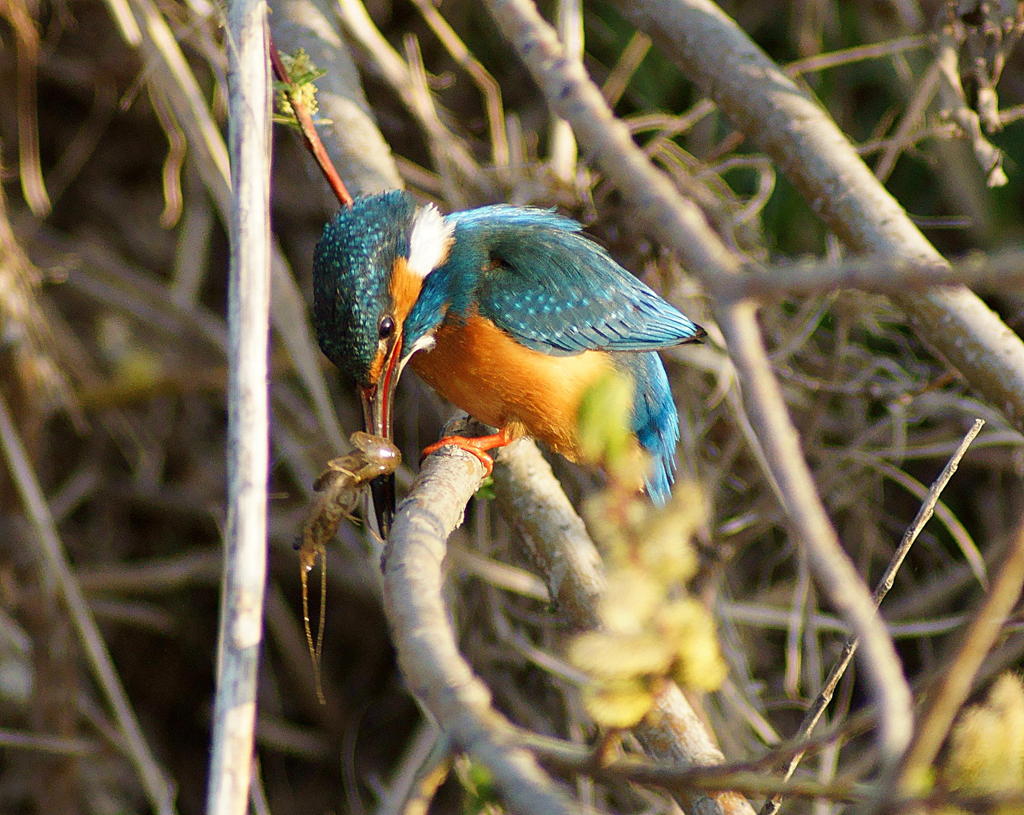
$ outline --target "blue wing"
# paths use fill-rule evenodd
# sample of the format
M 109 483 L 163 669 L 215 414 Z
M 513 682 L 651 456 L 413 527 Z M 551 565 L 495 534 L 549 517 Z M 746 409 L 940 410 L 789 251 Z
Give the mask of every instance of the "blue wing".
M 583 235 L 579 223 L 544 210 L 497 205 L 452 214 L 447 217 L 454 227 L 460 273 L 474 276 L 472 287 L 479 312 L 530 349 L 550 354 L 575 354 L 586 350 L 639 351 L 668 347 L 700 339 L 704 331 L 618 264 L 601 247 Z M 459 303 L 452 303 L 458 313 Z

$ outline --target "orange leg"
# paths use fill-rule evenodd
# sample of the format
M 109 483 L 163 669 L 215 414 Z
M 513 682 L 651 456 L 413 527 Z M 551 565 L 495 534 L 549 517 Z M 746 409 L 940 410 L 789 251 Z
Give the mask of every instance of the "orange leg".
M 485 468 L 486 474 L 490 475 L 493 469 L 493 460 L 486 451 L 505 446 L 514 440 L 504 428 L 497 433 L 485 436 L 477 437 L 451 436 L 445 437 L 423 449 L 422 453 L 424 457 L 446 446 L 452 445 L 458 447 L 475 456 Z

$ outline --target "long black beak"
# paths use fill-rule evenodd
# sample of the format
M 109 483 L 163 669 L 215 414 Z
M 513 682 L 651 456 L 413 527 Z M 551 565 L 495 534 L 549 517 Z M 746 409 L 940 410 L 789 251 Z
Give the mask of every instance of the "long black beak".
M 367 432 L 391 440 L 393 435 L 393 418 L 392 411 L 397 383 L 401 370 L 401 340 L 395 344 L 385 362 L 383 372 L 377 384 L 360 387 L 365 428 Z M 388 536 L 394 516 L 396 503 L 395 475 L 389 474 L 375 478 L 370 485 L 372 509 L 376 521 L 378 533 L 383 541 Z
M 362 387 L 360 391 L 364 416 L 365 429 L 369 433 L 389 439 L 392 439 L 391 407 L 393 403 L 391 395 L 378 385 Z M 376 521 L 377 531 L 382 539 L 386 539 L 389 533 L 395 510 L 396 498 L 394 473 L 374 478 L 370 484 L 372 511 Z

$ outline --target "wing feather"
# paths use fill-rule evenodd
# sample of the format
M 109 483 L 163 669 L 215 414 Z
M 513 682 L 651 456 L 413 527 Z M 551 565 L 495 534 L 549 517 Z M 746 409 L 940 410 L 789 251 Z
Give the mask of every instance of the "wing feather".
M 647 351 L 694 341 L 705 335 L 702 329 L 615 262 L 604 249 L 581 233 L 579 223 L 544 210 L 498 205 L 449 215 L 456 228 L 456 242 L 465 241 L 486 258 L 476 280 L 475 299 L 480 313 L 529 348 L 551 354 L 575 354 L 586 350 Z

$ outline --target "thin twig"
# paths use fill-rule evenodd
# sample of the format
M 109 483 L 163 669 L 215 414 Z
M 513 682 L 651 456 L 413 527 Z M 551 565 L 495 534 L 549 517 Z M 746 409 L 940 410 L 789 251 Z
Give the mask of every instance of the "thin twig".
M 602 93 L 610 107 L 614 108 L 618 103 L 636 72 L 649 52 L 652 44 L 650 38 L 641 32 L 635 32 L 619 56 L 616 63 L 601 87 Z
M 903 37 L 827 52 L 787 63 L 784 70 L 787 75 L 793 77 L 808 73 L 820 72 L 831 68 L 850 65 L 855 62 L 891 56 L 927 46 L 930 42 L 925 35 L 911 35 Z
M 960 461 L 984 425 L 984 420 L 976 419 L 974 423 L 929 489 L 928 494 L 892 556 L 872 595 L 875 607 L 879 606 L 892 586 L 896 575 L 911 547 L 931 517 L 943 490 L 957 471 Z M 855 636 L 847 640 L 839 657 L 834 664 L 819 694 L 805 716 L 794 737 L 797 741 L 806 739 L 810 736 L 831 700 L 838 684 L 852 660 L 859 643 Z M 776 794 L 767 800 L 761 810 L 759 815 L 775 815 L 781 806 L 782 794 Z M 804 752 L 800 751 L 792 757 L 784 775 L 785 782 L 790 779 L 804 756 Z
M 208 815 L 241 815 L 247 811 L 252 774 L 256 707 L 256 681 L 263 626 L 263 602 L 267 563 L 266 517 L 269 432 L 267 375 L 271 254 L 269 221 L 270 89 L 267 54 L 266 4 L 261 0 L 230 0 L 228 9 L 229 103 L 229 138 L 232 174 L 232 204 L 229 228 L 230 252 L 228 300 L 229 364 L 228 413 L 228 513 L 225 540 L 225 570 L 223 579 L 207 808 Z
M 72 756 L 78 758 L 86 758 L 97 754 L 101 747 L 100 742 L 79 738 L 70 738 L 9 729 L 0 729 L 0 748 L 7 750 L 17 750 L 38 752 L 42 754 Z
M 109 704 L 123 740 L 123 749 L 135 768 L 150 804 L 158 815 L 173 815 L 176 811 L 171 784 L 151 752 L 84 594 L 74 575 L 44 496 L 4 399 L 0 395 L 0 443 L 15 485 L 21 497 L 36 535 L 42 561 L 58 585 L 97 682 Z
M 894 132 L 887 142 L 881 156 L 874 166 L 874 173 L 881 183 L 887 182 L 900 156 L 913 144 L 915 135 L 938 89 L 939 69 L 934 63 L 923 75 L 915 81 L 910 102 Z
M 277 80 L 285 85 L 285 93 L 297 121 L 304 143 L 316 162 L 332 191 L 342 206 L 352 206 L 353 199 L 328 154 L 319 136 L 308 108 L 299 95 L 297 87 L 292 81 L 271 35 L 269 42 L 269 54 L 272 67 Z
M 1024 521 L 1015 532 L 1006 556 L 998 568 L 990 592 L 981 604 L 934 687 L 927 694 L 918 729 L 895 778 L 900 792 L 914 794 L 914 782 L 933 764 L 956 716 L 971 691 L 974 677 L 1000 634 L 1004 623 L 1018 602 L 1024 582 Z
M 339 28 L 336 3 L 326 0 L 276 0 L 270 22 L 275 42 L 279 48 L 291 52 L 303 47 L 317 67 L 327 72 L 316 80 L 318 106 L 322 119 L 316 126 L 334 165 L 343 170 L 346 186 L 356 195 L 366 195 L 401 187 L 402 180 L 390 148 L 376 125 L 373 112 L 366 98 L 348 44 L 343 40 Z
M 410 493 L 398 509 L 384 558 L 384 604 L 402 671 L 412 693 L 443 727 L 453 744 L 489 768 L 510 810 L 524 814 L 567 815 L 578 811 L 565 793 L 554 785 L 529 753 L 516 745 L 512 725 L 491 706 L 490 693 L 461 656 L 443 599 L 444 572 L 442 568 L 447 537 L 461 522 L 464 509 L 483 477 L 483 467 L 475 457 L 450 446 L 427 458 Z M 444 433 L 454 432 L 450 424 Z

